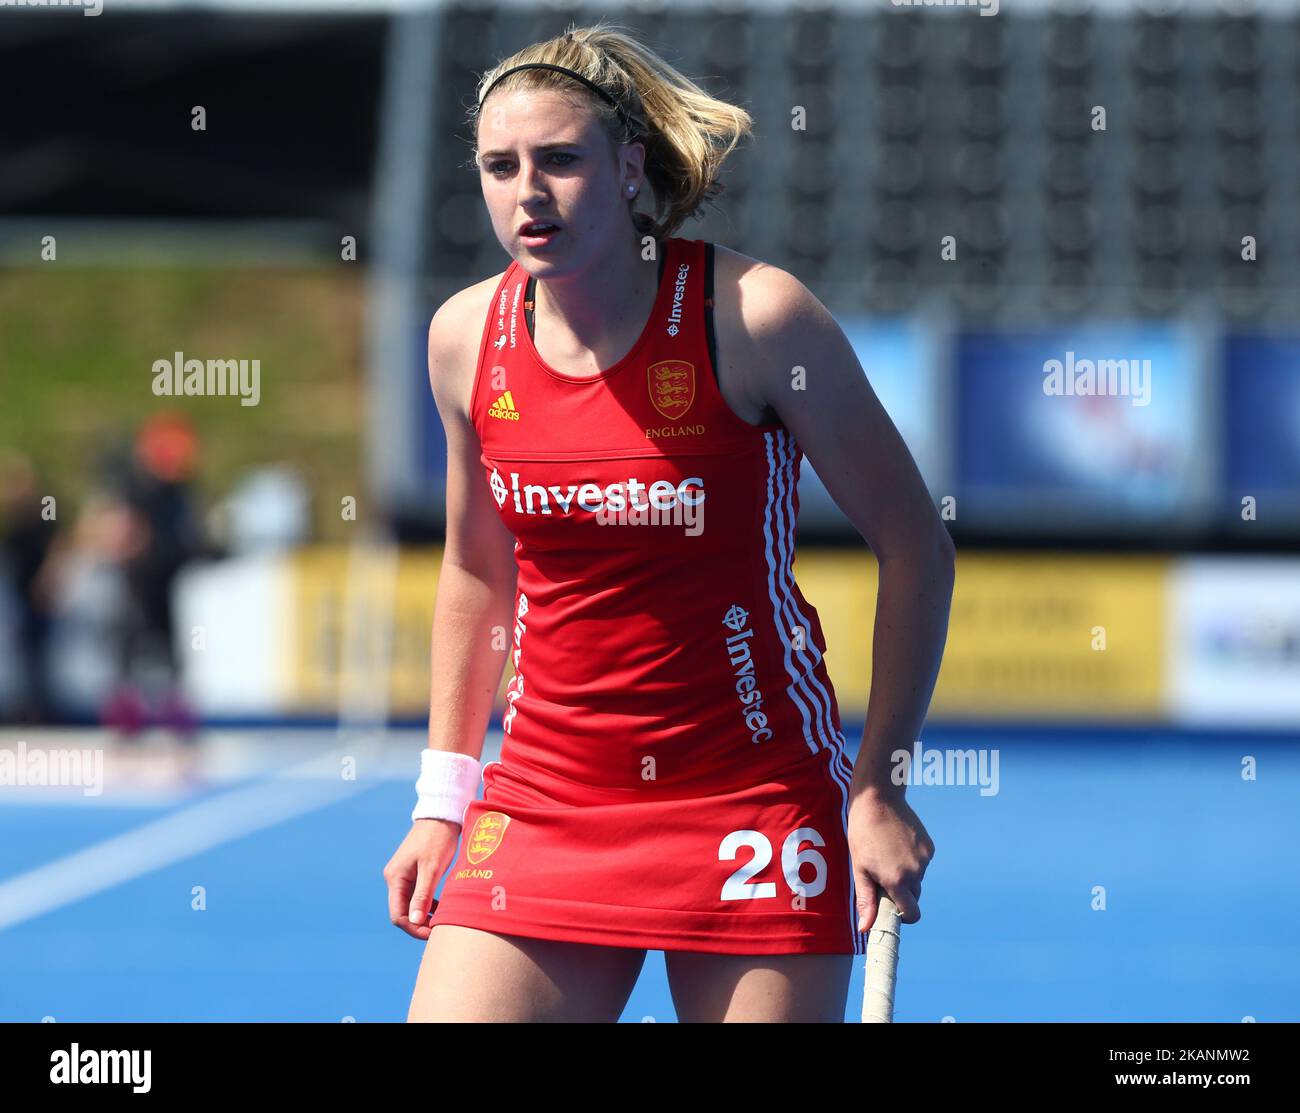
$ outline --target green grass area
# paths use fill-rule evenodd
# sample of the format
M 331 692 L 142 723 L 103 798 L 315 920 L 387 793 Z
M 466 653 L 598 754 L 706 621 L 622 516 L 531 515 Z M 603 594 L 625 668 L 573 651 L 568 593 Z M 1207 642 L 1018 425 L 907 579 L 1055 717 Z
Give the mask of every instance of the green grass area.
M 342 270 L 121 269 L 51 266 L 0 271 L 0 447 L 24 450 L 40 469 L 41 488 L 76 506 L 93 490 L 104 449 L 155 412 L 179 410 L 191 415 L 203 440 L 198 483 L 205 504 L 227 492 L 251 466 L 280 461 L 298 466 L 314 496 L 314 520 L 320 538 L 343 537 L 338 508 L 342 495 L 362 496 L 363 344 L 363 288 L 359 274 Z M 188 359 L 260 359 L 260 403 L 243 407 L 237 397 L 160 397 L 153 394 L 154 360 L 171 359 L 178 350 Z

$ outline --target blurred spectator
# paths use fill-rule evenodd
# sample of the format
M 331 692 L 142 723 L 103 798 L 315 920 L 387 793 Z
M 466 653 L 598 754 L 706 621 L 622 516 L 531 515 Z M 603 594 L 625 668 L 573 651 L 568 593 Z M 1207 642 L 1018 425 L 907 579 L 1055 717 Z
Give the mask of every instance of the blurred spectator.
M 108 549 L 119 561 L 127 596 L 117 629 L 118 683 L 101 710 L 104 723 L 132 734 L 150 720 L 188 737 L 197 723 L 180 687 L 181 670 L 173 628 L 172 587 L 179 571 L 204 551 L 190 480 L 197 465 L 199 442 L 192 424 L 183 414 L 162 414 L 149 419 L 137 434 L 131 461 L 114 483 L 117 508 L 107 512 Z
M 53 592 L 53 632 L 49 663 L 56 705 L 63 715 L 80 721 L 96 714 L 106 694 L 118 684 L 117 651 L 121 618 L 127 604 L 121 560 L 133 534 L 134 521 L 119 498 L 97 488 L 84 499 L 72 529 L 61 535 L 49 559 L 56 588 Z
M 213 510 L 209 517 L 209 532 L 219 536 L 225 549 L 234 556 L 289 549 L 306 542 L 310 532 L 310 495 L 301 475 L 288 464 L 262 466 L 241 479 L 229 496 Z
M 24 454 L 13 452 L 0 459 L 0 563 L 12 597 L 15 614 L 14 639 L 20 670 L 17 699 L 12 706 L 14 722 L 43 723 L 52 719 L 47 648 L 51 626 L 51 602 L 47 559 L 54 541 L 57 525 L 53 513 L 53 504 L 46 504 L 40 490 L 35 466 Z

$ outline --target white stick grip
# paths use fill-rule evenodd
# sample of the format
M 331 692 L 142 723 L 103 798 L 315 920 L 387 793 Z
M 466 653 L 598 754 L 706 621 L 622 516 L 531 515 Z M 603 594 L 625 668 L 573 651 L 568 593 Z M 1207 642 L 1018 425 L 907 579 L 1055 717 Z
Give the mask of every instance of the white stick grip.
M 862 1017 L 862 1023 L 892 1023 L 896 976 L 900 941 L 900 915 L 897 906 L 886 896 L 881 895 L 875 920 L 868 937 Z

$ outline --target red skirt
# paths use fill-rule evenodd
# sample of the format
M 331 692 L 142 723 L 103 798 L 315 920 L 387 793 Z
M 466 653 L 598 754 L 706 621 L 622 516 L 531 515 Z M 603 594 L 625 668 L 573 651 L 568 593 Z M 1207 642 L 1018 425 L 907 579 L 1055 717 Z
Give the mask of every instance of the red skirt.
M 528 783 L 527 776 L 496 760 L 484 767 L 484 795 L 466 809 L 459 848 L 430 921 L 528 937 L 631 948 L 738 954 L 865 953 L 866 933 L 857 932 L 853 880 L 845 830 L 845 757 L 824 749 L 769 781 L 716 795 L 646 800 L 629 791 L 621 801 L 576 805 L 552 800 Z M 833 777 L 829 761 L 841 762 Z

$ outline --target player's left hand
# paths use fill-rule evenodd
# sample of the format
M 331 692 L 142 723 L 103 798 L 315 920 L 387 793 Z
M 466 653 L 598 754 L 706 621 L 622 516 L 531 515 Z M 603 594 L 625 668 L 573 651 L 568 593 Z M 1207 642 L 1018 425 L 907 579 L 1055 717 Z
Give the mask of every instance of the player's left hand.
M 921 917 L 920 902 L 923 875 L 935 852 L 934 844 L 924 826 L 903 795 L 860 791 L 850 801 L 847 830 L 855 882 L 859 932 L 869 930 L 875 920 L 881 896 L 888 896 L 898 908 L 903 923 L 917 923 Z

